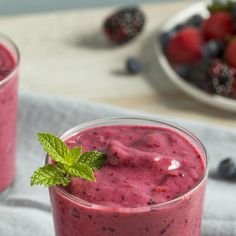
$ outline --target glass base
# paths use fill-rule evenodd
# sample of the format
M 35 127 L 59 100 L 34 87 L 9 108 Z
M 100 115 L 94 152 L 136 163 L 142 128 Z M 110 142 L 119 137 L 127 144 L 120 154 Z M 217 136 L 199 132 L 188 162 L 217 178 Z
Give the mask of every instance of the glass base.
M 11 182 L 11 186 L 10 184 L 3 192 L 0 192 L 0 201 L 5 200 L 7 197 L 12 191 L 14 184 L 14 180 L 12 184 Z

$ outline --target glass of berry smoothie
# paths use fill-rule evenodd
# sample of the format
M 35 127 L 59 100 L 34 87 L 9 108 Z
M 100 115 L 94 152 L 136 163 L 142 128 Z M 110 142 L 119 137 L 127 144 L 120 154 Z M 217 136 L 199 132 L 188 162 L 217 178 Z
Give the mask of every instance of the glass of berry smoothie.
M 8 186 L 12 184 L 15 176 L 15 167 L 16 145 L 16 132 L 17 114 L 18 92 L 18 79 L 19 57 L 19 52 L 15 44 L 8 38 L 6 36 L 0 35 L 0 151 L 0 192 L 4 191 Z
M 61 137 L 70 148 L 82 146 L 84 151 L 96 150 L 102 152 L 107 156 L 104 166 L 95 172 L 96 182 L 91 182 L 78 178 L 73 178 L 71 184 L 66 187 L 54 186 L 49 189 L 56 235 L 61 236 L 160 236 L 200 236 L 204 197 L 208 168 L 207 154 L 204 147 L 197 137 L 188 131 L 175 125 L 158 120 L 140 117 L 116 117 L 95 121 L 80 125 L 68 131 Z

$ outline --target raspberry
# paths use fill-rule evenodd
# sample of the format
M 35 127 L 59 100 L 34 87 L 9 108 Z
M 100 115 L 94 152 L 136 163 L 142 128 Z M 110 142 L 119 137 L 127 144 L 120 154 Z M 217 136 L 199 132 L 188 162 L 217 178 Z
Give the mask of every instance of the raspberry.
M 213 40 L 211 39 L 220 40 L 225 40 L 226 38 L 234 33 L 234 29 L 233 16 L 230 14 L 226 12 L 219 12 L 212 14 L 209 18 L 204 21 L 202 28 L 203 34 L 205 39 L 208 40 Z
M 201 35 L 198 29 L 197 29 L 193 27 L 186 27 L 178 32 L 172 39 L 170 39 L 167 50 L 167 55 L 170 61 L 174 63 L 181 64 L 193 64 L 197 62 L 201 59 L 202 53 L 202 46 L 203 44 Z
M 127 42 L 131 40 L 137 36 L 142 30 L 145 22 L 145 18 L 144 15 L 140 9 L 136 7 L 132 7 L 130 8 L 124 8 L 118 11 L 110 16 L 105 20 L 103 28 L 105 33 L 110 41 L 116 44 L 122 44 Z

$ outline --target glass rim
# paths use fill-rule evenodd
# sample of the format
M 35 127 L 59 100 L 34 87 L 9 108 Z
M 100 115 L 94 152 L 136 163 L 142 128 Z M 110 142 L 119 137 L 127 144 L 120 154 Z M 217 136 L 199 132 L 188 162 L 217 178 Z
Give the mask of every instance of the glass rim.
M 6 83 L 11 80 L 11 79 L 15 77 L 13 76 L 12 76 L 18 69 L 19 68 L 20 60 L 21 59 L 19 50 L 17 46 L 12 39 L 4 34 L 1 33 L 0 36 L 0 38 L 4 38 L 7 42 L 11 44 L 11 45 L 15 51 L 16 54 L 15 61 L 16 59 L 16 63 L 12 71 L 5 77 L 0 82 L 0 86 Z M 7 49 L 9 50 L 8 46 Z
M 151 210 L 157 210 L 181 201 L 185 197 L 186 197 L 194 192 L 203 184 L 206 179 L 208 175 L 209 167 L 209 157 L 205 147 L 198 137 L 188 130 L 182 127 L 171 122 L 149 116 L 150 117 L 140 116 L 110 116 L 112 117 L 98 119 L 80 124 L 68 130 L 60 136 L 61 140 L 69 137 L 76 133 L 91 127 L 93 125 L 95 125 L 94 127 L 98 127 L 96 125 L 103 124 L 105 122 L 117 121 L 128 120 L 133 120 L 155 122 L 171 128 L 176 131 L 180 131 L 186 138 L 190 137 L 199 145 L 203 152 L 202 154 L 205 159 L 205 169 L 204 173 L 202 177 L 195 186 L 188 191 L 173 199 L 168 201 L 150 206 L 132 207 L 134 208 L 128 207 L 123 207 L 105 206 L 100 204 L 96 204 L 82 199 L 78 197 L 71 194 L 64 189 L 60 186 L 55 186 L 48 188 L 54 190 L 68 199 L 86 207 L 101 210 L 114 210 L 114 208 L 116 212 L 147 212 Z M 47 154 L 45 163 L 48 163 L 49 157 Z

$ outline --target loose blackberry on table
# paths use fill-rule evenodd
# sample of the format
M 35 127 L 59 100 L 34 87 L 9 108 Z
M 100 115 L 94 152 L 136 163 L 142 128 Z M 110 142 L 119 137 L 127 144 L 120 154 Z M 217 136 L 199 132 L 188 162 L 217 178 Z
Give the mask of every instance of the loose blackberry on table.
M 137 36 L 142 30 L 144 26 L 145 21 L 145 17 L 143 12 L 137 7 L 131 7 L 127 8 L 123 8 L 111 15 L 105 20 L 103 27 L 103 29 L 107 37 L 112 43 L 117 44 L 123 44 L 131 40 Z

